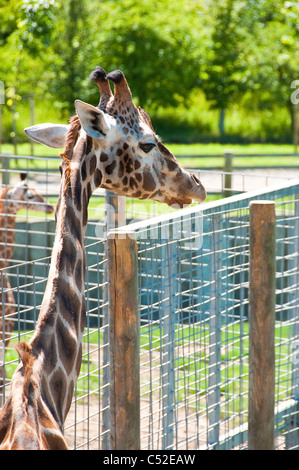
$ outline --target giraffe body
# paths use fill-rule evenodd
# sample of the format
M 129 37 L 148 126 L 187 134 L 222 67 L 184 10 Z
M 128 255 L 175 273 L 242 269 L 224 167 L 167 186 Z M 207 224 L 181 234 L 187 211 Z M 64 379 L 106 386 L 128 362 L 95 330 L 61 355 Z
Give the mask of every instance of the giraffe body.
M 146 112 L 133 104 L 130 90 L 122 72 L 116 71 L 108 75 L 100 67 L 90 76 L 98 85 L 101 95 L 100 104 L 96 107 L 76 100 L 77 115 L 73 118 L 68 126 L 47 125 L 37 126 L 24 130 L 30 138 L 49 146 L 66 149 L 62 154 L 60 195 L 56 210 L 56 231 L 48 280 L 36 328 L 29 344 L 22 346 L 20 356 L 22 360 L 12 379 L 12 395 L 0 414 L 0 446 L 10 446 L 10 436 L 16 420 L 16 403 L 25 411 L 19 420 L 18 435 L 27 433 L 29 442 L 31 436 L 39 436 L 42 428 L 42 438 L 32 437 L 33 442 L 39 442 L 41 448 L 48 448 L 45 426 L 38 426 L 44 415 L 52 417 L 50 421 L 59 430 L 61 439 L 55 442 L 56 447 L 62 446 L 64 442 L 62 431 L 64 422 L 70 407 L 74 388 L 80 369 L 82 354 L 82 340 L 85 321 L 85 299 L 84 295 L 85 265 L 84 239 L 87 223 L 87 209 L 89 200 L 94 190 L 99 187 L 106 188 L 117 194 L 135 197 L 141 199 L 153 199 L 172 205 L 182 206 L 191 203 L 193 198 L 200 201 L 205 200 L 205 190 L 195 176 L 188 173 L 162 143 L 153 130 L 150 119 Z M 114 83 L 114 95 L 110 89 L 109 80 Z
M 21 174 L 21 181 L 17 183 L 14 187 L 4 187 L 0 193 L 0 268 L 6 268 L 13 254 L 15 238 L 15 224 L 18 211 L 24 209 L 42 212 L 49 214 L 53 212 L 53 207 L 45 201 L 45 199 L 34 189 L 28 187 L 25 174 Z

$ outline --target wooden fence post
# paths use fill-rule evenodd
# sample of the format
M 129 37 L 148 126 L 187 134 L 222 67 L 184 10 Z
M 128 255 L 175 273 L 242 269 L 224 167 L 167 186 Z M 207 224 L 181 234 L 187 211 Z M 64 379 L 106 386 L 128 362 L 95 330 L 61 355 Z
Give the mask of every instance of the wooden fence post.
M 110 410 L 109 406 L 110 394 L 109 385 L 110 381 L 109 358 L 109 324 L 108 289 L 104 289 L 103 295 L 104 299 L 103 320 L 102 324 L 103 330 L 103 361 L 105 366 L 103 372 L 103 388 L 104 388 L 102 404 L 103 409 L 102 418 L 102 429 L 103 433 L 102 448 L 104 450 L 110 449 L 110 437 L 108 431 L 110 428 Z M 105 196 L 106 225 L 105 230 L 106 234 L 118 227 L 126 224 L 126 196 L 119 196 L 107 190 L 106 189 Z M 104 282 L 108 286 L 109 283 L 108 270 L 104 270 Z M 108 244 L 105 244 L 105 252 L 108 260 Z
M 109 326 L 110 338 L 110 416 L 111 450 L 138 450 L 140 446 L 140 396 L 139 373 L 139 320 L 138 309 L 137 244 L 132 233 L 120 234 L 109 232 L 108 237 L 108 261 L 109 283 L 109 300 L 110 322 Z
M 10 179 L 10 173 L 9 169 L 10 165 L 10 157 L 8 156 L 2 156 L 1 159 L 2 178 L 2 184 L 5 185 L 9 185 Z
M 17 155 L 18 155 L 17 141 L 18 141 L 17 134 L 16 115 L 16 100 L 14 99 L 12 107 L 12 137 L 14 149 L 14 154 Z
M 293 138 L 294 152 L 297 153 L 298 149 L 298 130 L 299 132 L 298 123 L 299 104 L 299 103 L 295 103 L 297 104 L 294 104 L 293 118 Z
M 113 229 L 121 226 L 126 225 L 126 196 L 120 196 L 106 190 L 105 201 L 105 205 L 107 221 L 107 233 Z
M 275 315 L 275 232 L 275 203 L 271 201 L 255 201 L 250 204 L 250 267 L 249 296 L 250 301 L 249 314 L 249 398 L 248 421 L 248 450 L 272 450 L 274 446 L 274 411 L 275 377 L 275 343 L 274 339 Z
M 233 170 L 232 159 L 233 152 L 230 150 L 224 151 L 224 197 L 228 197 L 231 196 L 232 192 L 231 190 L 232 186 L 232 174 Z
M 34 125 L 35 117 L 35 107 L 34 92 L 31 92 L 30 95 L 29 99 L 30 105 L 30 126 L 32 126 Z M 31 154 L 33 157 L 34 153 L 34 140 L 32 139 L 30 139 L 30 148 Z

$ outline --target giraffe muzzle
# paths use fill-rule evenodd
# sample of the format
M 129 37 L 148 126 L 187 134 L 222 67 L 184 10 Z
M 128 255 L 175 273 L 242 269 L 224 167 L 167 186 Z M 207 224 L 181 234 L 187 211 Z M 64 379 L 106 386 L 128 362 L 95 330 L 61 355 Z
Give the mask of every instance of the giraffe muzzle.
M 54 209 L 52 205 L 48 204 L 46 207 L 46 213 L 49 214 L 53 213 L 54 211 Z
M 204 187 L 201 182 L 195 174 L 192 174 L 191 177 L 193 183 L 191 193 L 189 196 L 193 199 L 199 202 L 203 202 L 206 198 L 206 191 Z

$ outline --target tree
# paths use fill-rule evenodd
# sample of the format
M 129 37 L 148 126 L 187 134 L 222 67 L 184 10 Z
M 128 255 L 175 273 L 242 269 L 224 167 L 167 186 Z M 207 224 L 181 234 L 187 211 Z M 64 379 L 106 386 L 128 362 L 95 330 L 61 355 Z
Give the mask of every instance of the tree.
M 0 8 L 0 12 L 6 17 L 8 21 L 5 28 L 1 28 L 0 39 L 0 44 L 4 45 L 11 52 L 17 52 L 17 63 L 15 67 L 16 76 L 21 73 L 21 64 L 23 60 L 28 60 L 28 56 L 35 57 L 41 55 L 46 48 L 50 46 L 52 38 L 53 26 L 57 5 L 54 0 L 18 0 L 14 1 L 10 0 L 6 7 Z
M 248 52 L 248 72 L 254 93 L 250 95 L 247 106 L 270 110 L 278 106 L 287 108 L 289 112 L 291 125 L 293 128 L 294 114 L 294 107 L 290 99 L 292 92 L 291 83 L 299 77 L 299 2 L 287 2 L 283 0 L 259 0 L 254 2 L 250 2 L 243 10 L 248 28 L 246 47 Z
M 234 101 L 239 99 L 246 89 L 246 66 L 244 59 L 243 39 L 244 31 L 241 24 L 239 13 L 239 2 L 235 0 L 213 0 L 211 10 L 215 15 L 212 25 L 211 42 L 210 50 L 208 54 L 207 61 L 202 78 L 202 86 L 207 98 L 211 102 L 212 108 L 219 109 L 219 133 L 222 138 L 225 133 L 225 127 L 224 123 L 225 111 Z
M 21 101 L 24 96 L 29 96 L 33 88 L 33 84 L 37 84 L 42 73 L 42 68 L 43 64 L 41 59 L 44 51 L 51 43 L 51 36 L 53 29 L 53 24 L 54 12 L 57 6 L 54 0 L 44 1 L 46 0 L 9 0 L 4 3 L 0 0 L 0 11 L 1 15 L 5 20 L 5 26 L 0 27 L 0 39 L 1 51 L 0 74 L 1 78 L 5 86 L 7 111 L 11 114 L 13 123 L 18 115 L 16 111 L 16 103 Z M 15 125 L 13 124 L 13 131 L 9 134 L 14 138 L 16 133 Z
M 105 0 L 101 4 L 97 23 L 101 25 L 99 34 L 96 38 L 96 48 L 99 52 L 97 62 L 109 71 L 115 68 L 121 68 L 125 73 L 130 83 L 134 97 L 141 106 L 153 108 L 159 106 L 175 105 L 188 97 L 192 89 L 197 84 L 200 66 L 199 53 L 200 38 L 203 34 L 201 26 L 200 7 L 198 1 L 188 2 L 179 1 L 150 2 L 150 9 L 147 1 L 120 0 L 116 2 Z
M 54 36 L 52 41 L 51 54 L 48 60 L 48 69 L 45 76 L 49 86 L 48 92 L 53 96 L 56 105 L 64 112 L 69 115 L 74 114 L 74 101 L 79 98 L 83 100 L 87 97 L 84 85 L 91 71 L 91 60 L 90 56 L 94 39 L 94 33 L 90 20 L 91 16 L 85 0 L 68 0 L 60 3 L 56 16 L 56 27 Z

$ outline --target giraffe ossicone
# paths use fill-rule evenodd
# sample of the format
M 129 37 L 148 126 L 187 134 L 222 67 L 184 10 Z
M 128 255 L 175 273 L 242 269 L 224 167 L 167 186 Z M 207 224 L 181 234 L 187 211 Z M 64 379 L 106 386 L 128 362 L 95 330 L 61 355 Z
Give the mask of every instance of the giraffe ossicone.
M 194 200 L 203 201 L 206 196 L 205 189 L 197 177 L 186 171 L 164 145 L 156 134 L 146 111 L 134 105 L 131 92 L 123 73 L 118 70 L 107 74 L 100 66 L 91 75 L 91 79 L 98 85 L 101 97 L 97 107 L 77 100 L 75 104 L 77 115 L 71 119 L 69 125 L 42 124 L 25 129 L 26 134 L 33 139 L 53 148 L 65 148 L 62 153 L 60 194 L 56 209 L 56 230 L 48 279 L 36 327 L 29 344 L 23 343 L 18 347 L 21 362 L 13 376 L 11 384 L 11 394 L 0 413 L 0 449 L 59 449 L 67 447 L 63 434 L 63 426 L 70 407 L 82 360 L 82 342 L 86 310 L 84 291 L 86 259 L 84 249 L 84 240 L 87 223 L 87 209 L 89 200 L 94 190 L 99 187 L 107 189 L 117 194 L 140 199 L 151 199 L 171 205 L 185 206 Z M 114 86 L 114 93 L 110 87 L 110 81 Z

